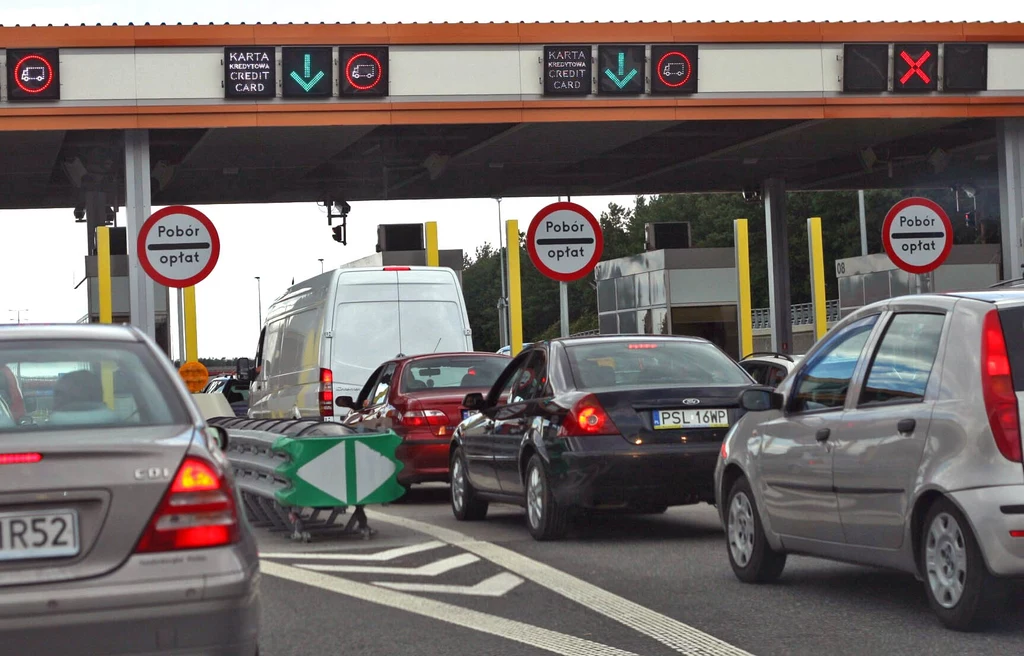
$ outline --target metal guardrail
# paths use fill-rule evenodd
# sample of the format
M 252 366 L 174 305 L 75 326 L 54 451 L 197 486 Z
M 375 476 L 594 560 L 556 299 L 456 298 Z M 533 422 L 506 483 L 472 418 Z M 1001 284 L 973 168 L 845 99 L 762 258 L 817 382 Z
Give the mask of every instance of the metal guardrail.
M 386 503 L 400 497 L 404 491 L 393 478 L 402 467 L 396 460 L 395 472 L 376 491 L 355 503 L 350 503 L 344 492 L 325 491 L 298 475 L 302 466 L 344 443 L 346 458 L 354 459 L 352 464 L 345 462 L 348 478 L 354 478 L 357 474 L 354 442 L 371 443 L 394 461 L 394 449 L 401 440 L 394 433 L 378 434 L 359 433 L 335 423 L 306 420 L 255 420 L 233 417 L 220 417 L 209 420 L 209 424 L 223 427 L 228 433 L 228 443 L 224 451 L 229 462 L 248 518 L 254 526 L 267 528 L 273 532 L 289 532 L 292 540 L 311 541 L 313 534 L 360 534 L 366 540 L 376 532 L 368 526 L 364 506 L 370 503 Z M 350 504 L 356 508 L 344 525 L 336 523 L 339 516 L 348 514 Z M 349 492 L 357 488 L 353 479 L 347 483 Z
M 811 303 L 791 305 L 792 324 L 795 326 L 810 325 L 814 324 L 813 307 Z M 771 319 L 770 308 L 754 308 L 752 312 L 753 330 L 771 329 Z M 826 305 L 826 322 L 831 323 L 837 322 L 840 318 L 839 300 L 827 300 Z

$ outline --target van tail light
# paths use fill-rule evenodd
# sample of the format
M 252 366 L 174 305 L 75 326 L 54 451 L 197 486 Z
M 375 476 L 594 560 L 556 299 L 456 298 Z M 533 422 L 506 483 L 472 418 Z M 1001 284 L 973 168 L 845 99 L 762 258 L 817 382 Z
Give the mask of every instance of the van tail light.
M 42 454 L 33 452 L 31 453 L 0 453 L 0 465 L 23 464 L 32 464 L 40 462 L 42 459 Z
M 385 271 L 411 271 L 411 268 L 408 266 L 386 266 L 382 268 Z
M 983 396 L 991 430 L 1000 453 L 1009 460 L 1015 462 L 1022 462 L 1022 448 L 1017 399 L 1012 378 L 1008 353 L 999 315 L 997 310 L 992 310 L 986 314 L 983 325 L 981 371 Z
M 320 369 L 319 411 L 321 417 L 329 417 L 334 416 L 333 379 L 333 372 L 329 369 Z
M 207 548 L 227 545 L 238 541 L 240 535 L 237 509 L 234 496 L 227 480 L 217 466 L 202 458 L 190 455 L 182 462 L 170 487 L 150 521 L 136 548 L 136 553 L 148 553 Z
M 559 437 L 580 436 L 613 435 L 619 434 L 618 429 L 596 397 L 592 393 L 579 400 L 571 409 L 563 421 L 558 433 Z

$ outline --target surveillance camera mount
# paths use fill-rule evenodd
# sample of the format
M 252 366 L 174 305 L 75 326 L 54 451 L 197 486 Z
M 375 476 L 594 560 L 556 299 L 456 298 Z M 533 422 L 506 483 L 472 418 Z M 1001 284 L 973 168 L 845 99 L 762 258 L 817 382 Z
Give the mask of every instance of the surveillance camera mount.
M 340 224 L 333 229 L 333 239 L 343 245 L 347 245 L 347 217 L 351 210 L 351 206 L 345 201 L 334 201 L 328 200 L 323 202 L 327 209 L 328 225 L 332 227 L 334 219 L 340 219 Z

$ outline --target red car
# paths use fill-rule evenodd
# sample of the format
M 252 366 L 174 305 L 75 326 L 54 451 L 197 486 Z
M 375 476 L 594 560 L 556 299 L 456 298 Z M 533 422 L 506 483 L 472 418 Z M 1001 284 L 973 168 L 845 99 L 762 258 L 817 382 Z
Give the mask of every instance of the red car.
M 348 397 L 340 397 L 337 404 L 353 410 L 343 421 L 346 426 L 374 431 L 391 429 L 404 439 L 396 454 L 405 467 L 398 475 L 398 482 L 406 486 L 426 482 L 449 482 L 449 445 L 453 430 L 469 413 L 461 404 L 466 395 L 473 392 L 487 393 L 512 358 L 500 354 L 469 352 L 413 356 L 385 362 L 372 373 L 355 401 Z

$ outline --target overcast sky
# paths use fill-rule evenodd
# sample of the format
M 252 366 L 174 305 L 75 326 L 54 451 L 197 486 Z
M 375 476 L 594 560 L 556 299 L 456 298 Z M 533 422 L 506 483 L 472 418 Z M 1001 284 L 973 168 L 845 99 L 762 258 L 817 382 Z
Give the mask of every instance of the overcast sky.
M 103 23 L 378 22 L 568 21 L 745 20 L 1020 20 L 1019 4 L 1003 0 L 947 1 L 894 3 L 889 0 L 831 3 L 805 0 L 778 2 L 681 3 L 676 0 L 649 0 L 641 3 L 601 0 L 575 3 L 526 0 L 511 2 L 431 2 L 395 0 L 381 4 L 314 0 L 287 2 L 280 0 L 175 0 L 171 2 L 137 0 L 0 0 L 0 22 L 6 25 Z M 200 207 L 215 223 L 222 241 L 222 256 L 214 273 L 196 289 L 200 355 L 207 357 L 253 355 L 258 331 L 257 275 L 261 277 L 263 309 L 292 282 L 319 273 L 323 257 L 325 269 L 374 253 L 377 224 L 438 220 L 440 248 L 460 248 L 470 253 L 487 240 L 495 244 L 498 236 L 497 205 L 494 200 L 354 202 L 349 221 L 349 246 L 331 241 L 324 211 L 312 204 Z M 0 322 L 14 322 L 20 309 L 22 322 L 75 322 L 88 311 L 84 286 L 74 289 L 84 276 L 85 225 L 75 223 L 70 209 L 41 211 L 2 211 L 3 251 L 0 266 Z M 519 219 L 523 230 L 536 211 L 555 198 L 539 199 L 507 199 L 502 202 L 502 217 Z M 598 215 L 611 200 L 628 205 L 631 197 L 573 198 Z M 15 244 L 35 244 L 38 248 L 19 248 Z

